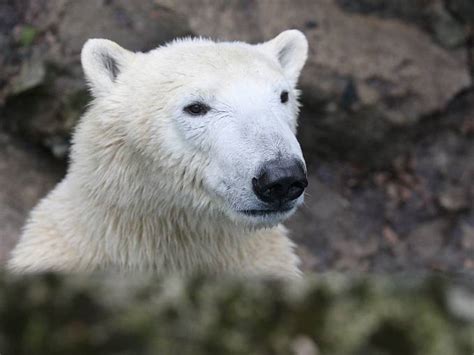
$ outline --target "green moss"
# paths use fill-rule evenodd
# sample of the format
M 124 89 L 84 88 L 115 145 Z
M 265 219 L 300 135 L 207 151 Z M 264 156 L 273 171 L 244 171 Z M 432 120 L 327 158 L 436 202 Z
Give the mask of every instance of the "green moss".
M 19 42 L 21 46 L 28 47 L 32 45 L 38 34 L 38 30 L 34 27 L 33 26 L 25 25 L 26 26 L 22 26 L 19 39 Z

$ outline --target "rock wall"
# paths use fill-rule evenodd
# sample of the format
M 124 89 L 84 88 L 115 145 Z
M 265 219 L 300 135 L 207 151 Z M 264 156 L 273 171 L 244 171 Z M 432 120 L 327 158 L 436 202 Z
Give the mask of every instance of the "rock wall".
M 382 1 L 304 0 L 281 2 L 267 0 L 255 2 L 245 1 L 200 1 L 178 2 L 165 0 L 159 1 L 189 17 L 191 28 L 198 34 L 215 38 L 256 42 L 266 40 L 288 28 L 296 28 L 302 30 L 308 38 L 310 46 L 309 60 L 301 76 L 305 103 L 322 109 L 321 119 L 340 130 L 340 116 L 349 111 L 351 116 L 345 120 L 360 121 L 355 125 L 365 127 L 365 139 L 379 139 L 392 125 L 406 126 L 418 121 L 426 115 L 444 109 L 453 97 L 471 85 L 468 59 L 467 30 L 455 18 L 441 0 L 404 2 Z
M 298 28 L 307 35 L 311 53 L 301 79 L 303 108 L 301 113 L 299 135 L 308 166 L 310 182 L 305 205 L 288 224 L 299 249 L 305 270 L 399 271 L 404 270 L 442 271 L 472 275 L 474 270 L 474 91 L 472 83 L 474 63 L 474 10 L 472 0 L 417 0 L 409 1 L 363 0 L 228 1 L 220 0 L 147 0 L 136 3 L 123 0 L 103 0 L 84 3 L 70 0 L 7 0 L 0 3 L 0 181 L 0 264 L 16 240 L 29 209 L 63 176 L 71 131 L 89 101 L 79 59 L 81 45 L 89 37 L 108 37 L 133 50 L 147 50 L 173 38 L 191 33 L 214 38 L 258 42 L 266 40 L 288 28 Z
M 0 42 L 2 51 L 5 55 L 0 63 L 3 67 L 0 79 L 3 84 L 0 90 L 0 121 L 4 127 L 25 137 L 29 140 L 48 147 L 56 157 L 64 159 L 67 153 L 70 133 L 90 99 L 87 90 L 80 63 L 80 53 L 82 46 L 87 39 L 99 37 L 116 41 L 128 49 L 136 51 L 147 51 L 174 38 L 190 34 L 186 20 L 152 1 L 142 1 L 135 3 L 120 0 L 88 2 L 86 6 L 82 2 L 67 0 L 50 1 L 41 0 L 37 1 L 6 1 L 1 7 L 9 16 L 17 19 L 3 25 Z

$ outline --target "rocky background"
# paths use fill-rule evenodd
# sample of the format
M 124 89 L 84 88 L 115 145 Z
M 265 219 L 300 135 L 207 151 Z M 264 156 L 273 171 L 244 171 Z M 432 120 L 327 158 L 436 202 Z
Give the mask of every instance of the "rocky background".
M 213 0 L 97 0 L 91 1 L 55 0 L 1 0 L 0 13 L 0 264 L 4 263 L 18 237 L 28 212 L 64 175 L 71 132 L 89 100 L 79 60 L 81 45 L 90 37 L 107 37 L 130 49 L 144 51 L 179 36 L 198 35 L 231 40 L 264 41 L 289 28 L 298 28 L 307 35 L 310 45 L 309 61 L 301 76 L 302 102 L 299 135 L 308 164 L 310 183 L 305 205 L 288 223 L 306 271 L 345 271 L 346 278 L 331 273 L 318 282 L 311 280 L 290 289 L 275 283 L 201 279 L 133 280 L 117 281 L 109 277 L 63 279 L 49 274 L 16 281 L 0 275 L 0 354 L 157 354 L 194 354 L 399 355 L 472 355 L 474 348 L 474 77 L 474 2 L 470 0 L 259 0 L 223 1 Z M 437 274 L 439 278 L 427 279 L 418 275 Z M 368 275 L 363 279 L 353 276 L 359 272 Z
M 86 2 L 59 0 L 2 0 L 0 4 L 0 203 L 0 263 L 4 261 L 18 237 L 28 211 L 64 174 L 71 131 L 89 100 L 79 60 L 81 45 L 89 37 L 106 37 L 132 50 L 147 50 L 176 37 L 192 34 L 230 40 L 263 41 L 288 28 L 298 28 L 307 35 L 310 45 L 310 56 L 301 78 L 303 109 L 301 114 L 299 135 L 307 161 L 311 180 L 305 205 L 288 224 L 299 247 L 305 270 L 440 272 L 474 276 L 474 3 L 470 0 L 427 0 L 393 1 L 383 0 L 213 1 L 145 0 L 134 2 L 123 0 L 101 0 Z

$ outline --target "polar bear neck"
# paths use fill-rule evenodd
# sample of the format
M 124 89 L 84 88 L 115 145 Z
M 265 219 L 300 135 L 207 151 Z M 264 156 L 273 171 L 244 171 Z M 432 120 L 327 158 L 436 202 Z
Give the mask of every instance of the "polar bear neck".
M 98 128 L 96 122 L 85 117 L 76 131 L 74 144 L 71 155 L 71 165 L 67 175 L 57 192 L 68 208 L 64 208 L 63 221 L 68 221 L 75 226 L 80 226 L 79 232 L 74 234 L 65 233 L 77 250 L 93 249 L 97 252 L 87 255 L 109 255 L 111 259 L 107 262 L 134 269 L 186 269 L 187 262 L 195 268 L 200 259 L 212 260 L 208 253 L 217 251 L 222 252 L 228 249 L 238 249 L 240 240 L 256 231 L 236 224 L 212 207 L 208 197 L 199 189 L 182 190 L 182 186 L 175 186 L 177 177 L 183 178 L 184 173 L 156 169 L 135 150 L 131 149 L 118 139 L 114 139 Z M 182 254 L 182 258 L 166 258 L 171 249 L 173 255 Z M 98 260 L 90 260 L 89 264 L 97 264 Z M 201 258 L 202 254 L 206 254 L 206 258 Z M 97 133 L 92 136 L 91 130 Z

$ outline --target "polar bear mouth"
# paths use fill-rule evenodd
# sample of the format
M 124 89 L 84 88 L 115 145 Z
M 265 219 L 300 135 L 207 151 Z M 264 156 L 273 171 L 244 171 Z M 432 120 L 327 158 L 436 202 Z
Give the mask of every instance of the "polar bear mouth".
M 241 210 L 238 212 L 251 216 L 263 216 L 276 214 L 289 212 L 290 211 L 294 208 L 294 206 L 282 209 L 255 209 Z

